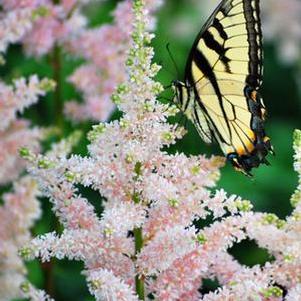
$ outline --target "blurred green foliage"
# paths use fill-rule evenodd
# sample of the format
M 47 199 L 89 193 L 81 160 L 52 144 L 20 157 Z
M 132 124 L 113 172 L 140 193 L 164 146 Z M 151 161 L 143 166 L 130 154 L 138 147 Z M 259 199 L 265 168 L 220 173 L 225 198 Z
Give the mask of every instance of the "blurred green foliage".
M 255 171 L 253 180 L 235 171 L 229 164 L 222 170 L 222 176 L 218 186 L 231 193 L 239 195 L 245 199 L 251 200 L 256 210 L 274 213 L 283 218 L 292 211 L 289 200 L 297 182 L 297 177 L 293 170 L 292 133 L 294 128 L 300 127 L 300 109 L 301 101 L 294 75 L 296 71 L 294 66 L 288 67 L 281 64 L 278 59 L 273 45 L 265 44 L 265 63 L 264 84 L 262 90 L 262 94 L 269 112 L 269 116 L 266 127 L 275 149 L 276 156 L 269 158 L 271 166 L 262 166 Z M 158 25 L 155 39 L 153 44 L 156 52 L 155 60 L 163 66 L 158 78 L 165 86 L 175 79 L 183 79 L 186 58 L 196 35 L 205 19 L 188 1 L 180 0 L 176 1 L 166 0 L 166 4 L 158 14 Z M 38 287 L 45 288 L 45 277 L 51 277 L 54 297 L 59 301 L 65 300 L 84 301 L 93 300 L 89 295 L 84 280 L 84 276 L 79 273 L 83 267 L 81 263 L 61 261 L 53 261 L 46 268 L 35 261 L 28 263 L 30 273 L 29 277 Z M 41 76 L 53 77 L 53 72 L 51 62 L 51 55 L 38 60 L 24 56 L 20 46 L 11 46 L 8 52 L 6 65 L 0 68 L 0 75 L 4 80 L 9 82 L 13 77 L 35 73 Z M 192 125 L 187 123 L 188 134 L 170 150 L 184 152 L 188 154 L 197 154 L 201 153 L 222 155 L 218 147 L 205 145 L 199 137 Z M 52 126 L 55 119 L 55 108 L 53 100 L 54 94 L 49 94 L 36 105 L 25 112 L 25 116 L 32 120 L 33 124 L 43 126 Z M 260 264 L 269 258 L 268 254 L 251 242 L 245 242 L 231 250 L 238 260 L 248 265 Z M 67 100 L 71 98 L 80 99 L 80 95 L 66 80 L 74 68 L 80 64 L 80 60 L 71 59 L 68 55 L 62 54 L 62 67 L 60 71 L 62 79 L 62 99 Z M 109 0 L 101 4 L 97 2 L 87 7 L 86 12 L 93 27 L 112 20 L 110 13 L 118 1 Z M 43 217 L 34 230 L 33 234 L 41 234 L 58 228 L 57 221 L 51 211 L 51 207 L 47 200 L 42 199 Z M 76 125 L 64 120 L 62 132 L 64 136 L 78 128 L 86 132 L 90 129 L 92 122 Z M 96 193 L 88 189 L 82 190 L 83 195 L 88 196 L 100 214 L 101 208 L 101 197 Z M 191 24 L 191 32 L 185 35 L 177 35 L 177 31 L 181 29 L 181 20 L 189 20 Z M 84 137 L 75 151 L 85 156 L 87 141 Z M 168 42 L 180 74 L 178 75 L 166 48 Z M 117 112 L 112 118 L 119 117 Z

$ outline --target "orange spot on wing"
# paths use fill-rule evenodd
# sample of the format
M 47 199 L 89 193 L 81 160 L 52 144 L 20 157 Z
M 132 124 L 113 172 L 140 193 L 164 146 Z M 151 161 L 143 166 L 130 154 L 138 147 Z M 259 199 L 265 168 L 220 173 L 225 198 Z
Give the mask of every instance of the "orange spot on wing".
M 254 143 L 256 139 L 256 137 L 255 133 L 251 130 L 247 133 L 246 133 L 249 138 L 247 141 L 244 141 L 244 145 L 237 149 L 237 154 L 241 156 L 243 155 L 247 155 L 251 153 L 255 148 Z

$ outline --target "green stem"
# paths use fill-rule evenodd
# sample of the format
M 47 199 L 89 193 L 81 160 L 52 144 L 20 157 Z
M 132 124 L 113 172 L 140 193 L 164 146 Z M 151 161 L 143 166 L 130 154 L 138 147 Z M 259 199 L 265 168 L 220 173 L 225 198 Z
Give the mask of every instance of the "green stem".
M 143 277 L 142 277 L 137 274 L 135 278 L 135 282 L 136 292 L 140 300 L 145 300 L 145 294 L 144 281 Z M 135 245 L 135 254 L 137 255 L 141 250 L 143 246 L 143 238 L 142 229 L 140 228 L 136 228 L 134 229 Z
M 53 297 L 55 296 L 54 291 L 54 287 L 53 270 L 53 263 L 51 260 L 50 262 L 46 262 L 41 265 L 45 280 L 45 284 L 44 288 L 47 294 Z
M 61 50 L 59 46 L 55 46 L 53 50 L 52 58 L 53 76 L 54 81 L 55 80 L 56 84 L 56 88 L 54 92 L 54 98 L 55 118 L 55 122 L 58 127 L 61 128 L 63 127 L 63 106 L 61 80 L 61 62 Z

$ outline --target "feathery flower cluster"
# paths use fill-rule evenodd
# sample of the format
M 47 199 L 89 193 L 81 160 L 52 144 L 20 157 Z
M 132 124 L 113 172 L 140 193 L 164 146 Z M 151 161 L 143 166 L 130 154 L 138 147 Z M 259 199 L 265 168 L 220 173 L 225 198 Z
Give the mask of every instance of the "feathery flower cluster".
M 48 53 L 57 45 L 61 46 L 71 55 L 84 58 L 86 62 L 72 73 L 69 79 L 83 95 L 84 101 L 81 105 L 75 101 L 70 101 L 66 104 L 65 113 L 72 119 L 78 121 L 89 119 L 97 121 L 106 121 L 115 107 L 110 97 L 117 85 L 125 80 L 125 64 L 129 47 L 133 21 L 132 6 L 132 1 L 126 0 L 118 4 L 113 14 L 114 22 L 110 25 L 104 25 L 91 29 L 87 27 L 87 20 L 79 8 L 91 1 L 64 0 L 55 5 L 51 0 L 17 1 L 4 0 L 2 5 L 4 9 L 5 23 L 3 34 L 0 33 L 0 49 L 6 49 L 9 42 L 22 41 L 28 54 L 39 57 Z M 153 12 L 162 4 L 162 0 L 147 0 L 146 3 L 148 11 Z M 149 21 L 149 30 L 154 28 L 154 18 Z M 24 19 L 21 25 L 20 18 Z
M 81 260 L 85 262 L 87 279 L 91 279 L 90 289 L 98 300 L 108 291 L 119 296 L 128 296 L 126 300 L 138 300 L 134 293 L 134 280 L 142 282 L 139 277 L 148 277 L 150 286 L 155 286 L 150 274 L 166 271 L 173 265 L 174 261 L 193 251 L 198 245 L 194 227 L 187 229 L 198 215 L 204 217 L 213 212 L 223 213 L 223 204 L 235 207 L 235 199 L 227 200 L 222 192 L 209 202 L 210 193 L 207 187 L 212 187 L 218 178 L 218 168 L 224 161 L 216 158 L 208 159 L 201 156 L 190 158 L 180 155 L 170 155 L 162 151 L 162 147 L 170 145 L 178 138 L 182 136 L 182 131 L 165 122 L 167 117 L 176 113 L 175 108 L 160 104 L 156 100 L 156 96 L 163 88 L 152 79 L 159 70 L 159 66 L 151 63 L 153 52 L 152 48 L 145 45 L 150 43 L 152 36 L 145 31 L 148 18 L 147 12 L 142 9 L 140 1 L 136 1 L 134 5 L 136 13 L 133 36 L 134 41 L 128 60 L 128 73 L 126 83 L 119 86 L 113 98 L 125 115 L 121 121 L 97 125 L 89 135 L 91 142 L 89 149 L 91 157 L 85 158 L 74 156 L 68 159 L 58 156 L 37 157 L 29 153 L 23 155 L 37 165 L 32 169 L 43 189 L 51 199 L 54 205 L 54 209 L 65 227 L 63 234 L 59 236 L 53 233 L 35 239 L 28 247 L 26 253 L 47 260 L 52 256 Z M 77 194 L 73 184 L 78 182 L 98 190 L 107 200 L 102 218 L 98 219 L 92 207 L 87 200 Z M 153 260 L 150 254 L 155 254 L 156 250 L 167 258 L 165 264 Z M 109 270 L 116 286 L 102 280 Z M 145 251 L 138 252 L 137 245 L 140 234 L 145 246 Z M 177 242 L 187 234 L 186 239 L 179 244 L 173 242 L 173 235 L 178 235 Z M 165 237 L 169 242 L 165 248 L 161 237 Z M 135 238 L 127 234 L 132 230 Z
M 124 0 L 118 4 L 113 14 L 113 24 L 105 25 L 91 29 L 87 29 L 83 31 L 69 43 L 69 51 L 76 55 L 84 58 L 86 62 L 76 70 L 69 78 L 70 82 L 74 84 L 83 95 L 84 100 L 81 104 L 75 101 L 69 101 L 65 107 L 65 113 L 72 119 L 78 121 L 89 119 L 96 121 L 106 121 L 116 106 L 111 100 L 111 96 L 117 86 L 125 80 L 126 74 L 125 67 L 127 55 L 131 40 L 131 33 L 133 29 L 133 25 L 132 1 Z M 146 0 L 146 9 L 153 13 L 162 3 L 162 1 L 154 0 Z M 154 19 L 150 18 L 148 26 L 149 31 L 154 28 Z
M 0 15 L 0 54 L 5 53 L 9 44 L 15 43 L 22 39 L 26 33 L 32 28 L 32 11 L 28 9 L 21 9 L 15 10 L 8 13 L 4 15 L 2 12 Z M 2 64 L 3 62 L 3 57 L 1 56 Z
M 112 98 L 124 115 L 119 121 L 97 124 L 88 135 L 90 141 L 88 158 L 68 154 L 77 138 L 76 134 L 58 145 L 46 156 L 38 155 L 25 148 L 20 152 L 30 163 L 29 170 L 37 179 L 45 195 L 50 198 L 55 212 L 65 229 L 62 233 L 47 233 L 34 239 L 20 251 L 27 260 L 38 257 L 43 261 L 49 261 L 52 257 L 83 261 L 89 289 L 96 300 L 120 300 L 135 301 L 140 300 L 183 301 L 230 301 L 235 300 L 290 301 L 297 300 L 301 285 L 299 276 L 301 271 L 300 248 L 301 194 L 299 186 L 292 199 L 295 209 L 292 215 L 284 221 L 271 214 L 253 213 L 251 203 L 236 196 L 228 196 L 223 190 L 211 191 L 219 177 L 219 169 L 223 164 L 223 159 L 216 157 L 208 159 L 203 156 L 186 156 L 182 154 L 168 154 L 165 149 L 183 136 L 183 130 L 168 123 L 167 118 L 177 112 L 176 107 L 163 105 L 155 99 L 162 90 L 162 86 L 153 80 L 160 67 L 152 62 L 153 50 L 149 45 L 153 37 L 147 30 L 150 19 L 142 0 L 135 0 L 133 4 L 134 18 L 131 46 L 127 60 L 125 82 L 119 85 Z M 259 246 L 267 249 L 274 259 L 263 266 L 246 267 L 235 260 L 227 249 L 247 238 L 255 240 Z M 90 201 L 79 194 L 77 184 L 88 186 L 99 192 L 105 199 L 103 213 L 99 219 Z M 295 137 L 295 168 L 301 175 L 301 134 L 297 131 Z M 221 286 L 212 293 L 201 294 L 204 279 L 216 279 Z M 212 217 L 213 222 L 204 228 L 197 227 L 195 221 Z
M 53 1 L 47 0 L 37 0 L 19 1 L 3 0 L 2 6 L 7 19 L 13 19 L 9 24 L 12 32 L 16 32 L 24 44 L 27 53 L 36 56 L 41 56 L 50 52 L 56 44 L 60 44 L 64 43 L 66 39 L 70 39 L 82 31 L 86 24 L 86 20 L 79 10 L 82 5 L 87 3 L 89 1 L 66 0 L 60 1 L 60 4 L 54 4 Z M 22 23 L 16 20 L 19 14 L 27 16 L 27 18 L 23 23 L 27 26 L 21 27 Z M 5 35 L 6 37 L 8 30 L 6 30 Z
M 0 81 L 0 163 L 1 167 L 0 172 L 0 184 L 5 184 L 17 178 L 20 173 L 24 168 L 24 162 L 19 158 L 18 149 L 22 146 L 30 146 L 31 149 L 38 150 L 39 146 L 39 142 L 42 138 L 42 131 L 36 128 L 30 129 L 28 121 L 17 118 L 17 113 L 22 113 L 24 109 L 37 102 L 39 97 L 45 95 L 47 91 L 54 89 L 54 83 L 50 80 L 47 79 L 39 80 L 37 76 L 33 75 L 28 80 L 28 82 L 23 78 L 15 80 L 13 86 L 9 86 Z
M 24 109 L 37 102 L 39 97 L 45 95 L 47 91 L 54 88 L 54 83 L 46 79 L 40 81 L 36 75 L 32 75 L 28 80 L 28 84 L 25 79 L 26 78 L 21 78 L 14 81 L 14 86 L 8 86 L 1 82 L 0 83 L 0 119 L 1 121 L 0 130 L 5 130 L 16 117 L 16 113 L 22 113 Z
M 31 177 L 24 177 L 16 183 L 15 181 L 13 192 L 2 195 L 3 203 L 0 208 L 0 284 L 0 300 L 9 300 L 23 297 L 21 289 L 22 284 L 26 281 L 26 269 L 24 264 L 18 254 L 18 249 L 28 242 L 31 238 L 30 229 L 34 223 L 40 216 L 40 209 L 37 197 L 38 192 L 36 183 Z
M 19 119 L 14 122 L 8 129 L 4 131 L 0 131 L 0 167 L 1 165 L 0 174 L 0 185 L 4 185 L 18 178 L 18 177 L 25 167 L 24 160 L 21 159 L 18 152 L 19 148 L 25 146 L 29 147 L 34 150 L 39 150 L 39 141 L 41 141 L 43 134 L 41 130 L 37 128 L 29 128 L 29 122 L 25 120 Z
M 0 185 L 6 185 L 15 180 L 13 190 L 0 196 L 1 201 L 0 212 L 0 300 L 8 300 L 27 297 L 30 290 L 33 300 L 51 300 L 41 291 L 37 290 L 26 281 L 27 270 L 21 258 L 18 254 L 18 249 L 31 240 L 30 230 L 34 223 L 40 216 L 40 208 L 37 198 L 38 192 L 36 182 L 29 176 L 19 178 L 25 167 L 24 161 L 19 157 L 19 147 L 26 146 L 35 151 L 40 150 L 40 142 L 44 135 L 43 130 L 36 128 L 30 128 L 30 123 L 24 119 L 17 117 L 29 106 L 36 103 L 39 97 L 43 96 L 55 87 L 53 81 L 47 79 L 39 80 L 36 75 L 32 75 L 28 80 L 21 78 L 14 80 L 13 85 L 8 85 L 1 81 L 0 82 Z M 0 53 L 3 64 L 4 62 L 3 56 L 9 44 L 19 42 L 31 28 L 32 24 L 33 10 L 21 7 L 11 12 L 1 12 L 0 31 Z M 13 1 L 10 1 L 11 6 Z

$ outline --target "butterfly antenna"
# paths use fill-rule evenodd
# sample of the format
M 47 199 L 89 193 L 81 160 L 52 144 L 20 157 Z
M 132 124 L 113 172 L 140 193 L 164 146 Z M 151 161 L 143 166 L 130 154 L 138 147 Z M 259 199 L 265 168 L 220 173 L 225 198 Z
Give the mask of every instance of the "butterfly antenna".
M 174 65 L 175 69 L 177 73 L 178 79 L 180 78 L 180 73 L 178 67 L 176 63 L 176 61 L 173 55 L 172 54 L 171 50 L 170 49 L 170 45 L 171 44 L 167 43 L 166 48 L 171 59 Z

